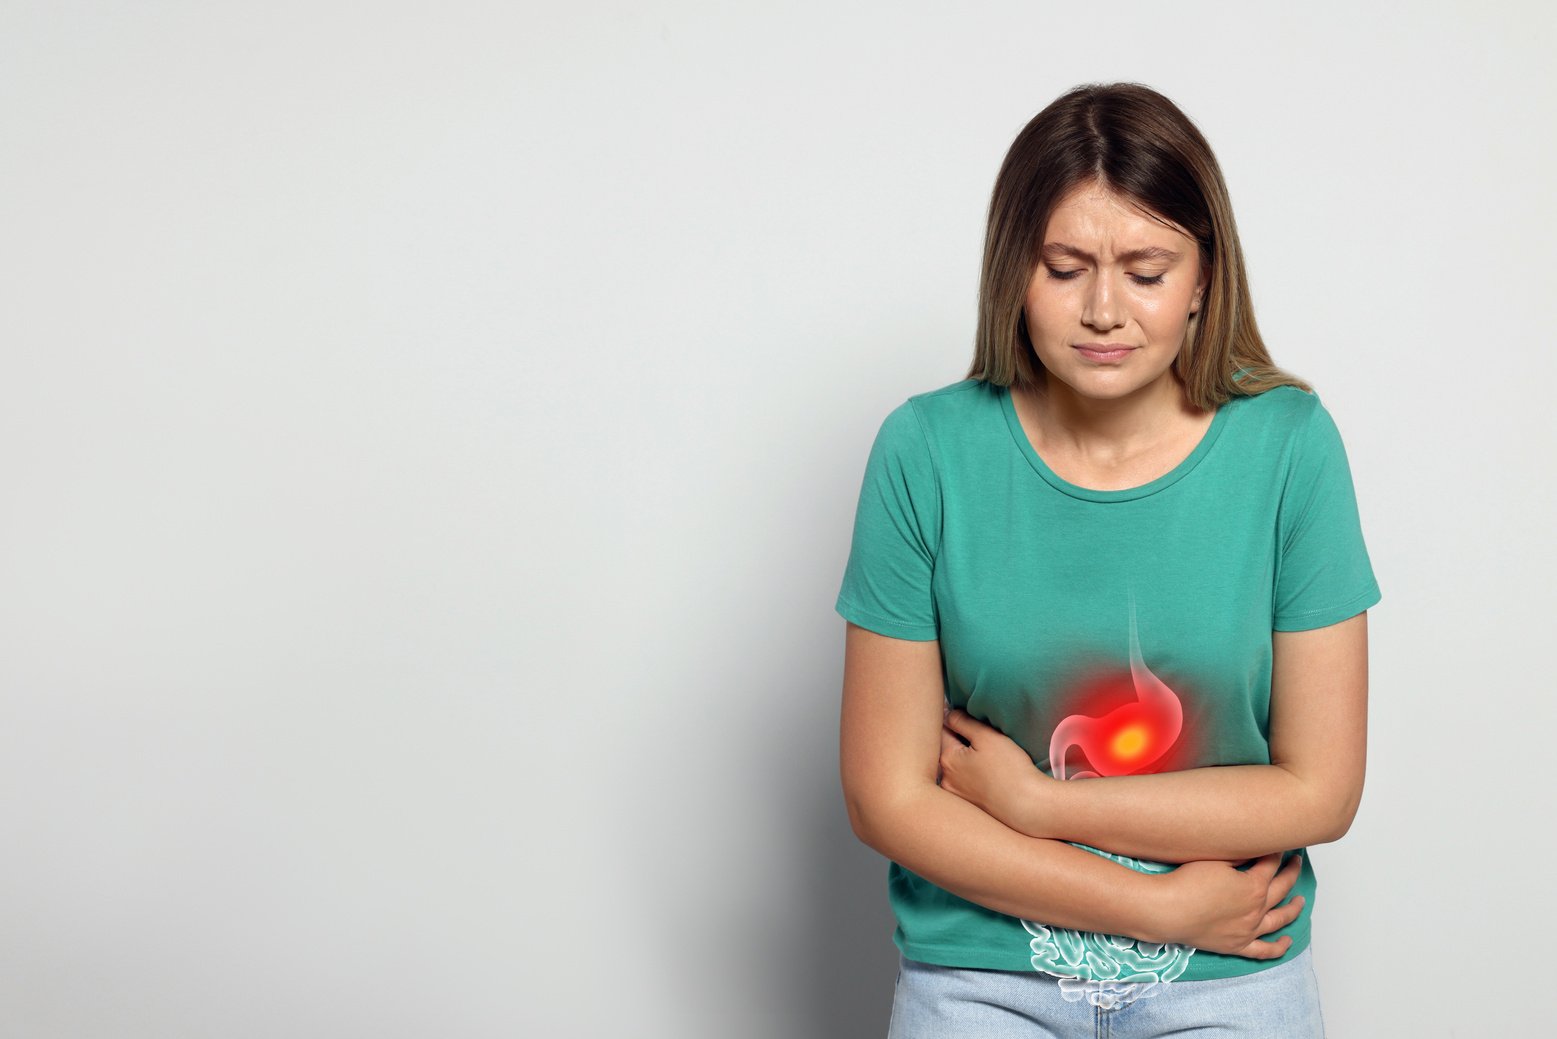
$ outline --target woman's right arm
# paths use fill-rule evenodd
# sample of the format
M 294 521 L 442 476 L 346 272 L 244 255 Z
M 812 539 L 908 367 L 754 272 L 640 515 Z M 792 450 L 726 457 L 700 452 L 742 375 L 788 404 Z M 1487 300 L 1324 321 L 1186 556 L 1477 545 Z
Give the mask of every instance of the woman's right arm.
M 1289 948 L 1290 937 L 1272 943 L 1259 938 L 1289 924 L 1301 910 L 1301 899 L 1281 907 L 1297 876 L 1297 857 L 1278 872 L 1279 855 L 1267 856 L 1243 872 L 1230 863 L 1195 862 L 1166 874 L 1143 874 L 1061 841 L 1030 837 L 1008 827 L 969 802 L 937 785 L 945 696 L 938 643 L 890 638 L 850 623 L 847 628 L 840 747 L 841 780 L 849 819 L 858 838 L 886 857 L 960 897 L 1005 914 L 1060 927 L 1127 936 L 1150 942 L 1177 942 L 1212 951 L 1260 959 L 1278 958 Z

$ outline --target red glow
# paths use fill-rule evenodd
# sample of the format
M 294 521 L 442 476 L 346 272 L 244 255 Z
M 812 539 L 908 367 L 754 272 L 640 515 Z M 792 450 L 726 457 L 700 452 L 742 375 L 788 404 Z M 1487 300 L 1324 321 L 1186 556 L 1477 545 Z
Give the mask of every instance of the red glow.
M 1062 720 L 1053 733 L 1050 750 L 1050 769 L 1057 779 L 1128 775 L 1158 771 L 1166 764 L 1165 757 L 1178 739 L 1182 728 L 1183 712 L 1179 697 L 1143 665 L 1131 674 L 1118 673 L 1094 682 L 1082 693 L 1074 712 Z M 1079 747 L 1092 769 L 1067 776 L 1065 754 L 1072 747 Z

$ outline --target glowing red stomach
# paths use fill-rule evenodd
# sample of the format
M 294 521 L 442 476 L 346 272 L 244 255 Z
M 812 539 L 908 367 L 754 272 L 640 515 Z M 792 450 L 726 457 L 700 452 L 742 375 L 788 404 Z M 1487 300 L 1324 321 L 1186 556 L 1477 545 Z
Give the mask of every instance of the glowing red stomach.
M 1179 696 L 1142 666 L 1139 671 L 1092 691 L 1080 704 L 1081 712 L 1069 715 L 1056 726 L 1051 741 L 1049 766 L 1057 779 L 1138 774 L 1159 770 L 1168 751 L 1176 744 L 1182 730 L 1183 712 Z M 1079 748 L 1091 768 L 1067 775 L 1066 754 L 1073 748 Z M 1135 699 L 1102 712 L 1101 708 L 1088 709 L 1087 702 L 1118 703 L 1120 683 L 1126 686 Z

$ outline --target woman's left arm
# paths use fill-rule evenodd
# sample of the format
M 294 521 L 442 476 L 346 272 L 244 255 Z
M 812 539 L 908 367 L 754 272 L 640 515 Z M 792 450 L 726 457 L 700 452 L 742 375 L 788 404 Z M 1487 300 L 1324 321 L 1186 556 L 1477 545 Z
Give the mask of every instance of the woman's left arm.
M 1204 859 L 1240 860 L 1337 840 L 1346 833 L 1357 810 L 1364 784 L 1368 679 L 1366 611 L 1327 627 L 1297 632 L 1273 632 L 1269 765 L 1227 765 L 1145 775 L 1057 781 L 1037 769 L 1025 750 L 998 730 L 958 710 L 950 712 L 942 733 L 941 786 L 976 804 L 1012 828 L 1033 836 L 1078 842 L 1123 855 L 1173 863 Z

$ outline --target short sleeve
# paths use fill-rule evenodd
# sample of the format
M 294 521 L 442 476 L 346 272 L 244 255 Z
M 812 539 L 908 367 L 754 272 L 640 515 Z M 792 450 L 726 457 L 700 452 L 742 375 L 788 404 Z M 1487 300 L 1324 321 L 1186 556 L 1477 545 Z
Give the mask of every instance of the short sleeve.
M 1382 600 L 1365 544 L 1351 473 L 1341 436 L 1329 412 L 1316 398 L 1294 446 L 1279 512 L 1278 550 L 1273 611 L 1273 630 L 1298 631 L 1327 626 L 1354 616 Z
M 941 502 L 939 482 L 924 430 L 911 399 L 898 406 L 882 423 L 869 454 L 857 506 L 850 550 L 835 610 L 849 622 L 891 637 L 920 641 L 938 639 L 939 625 L 931 584 L 941 525 Z

